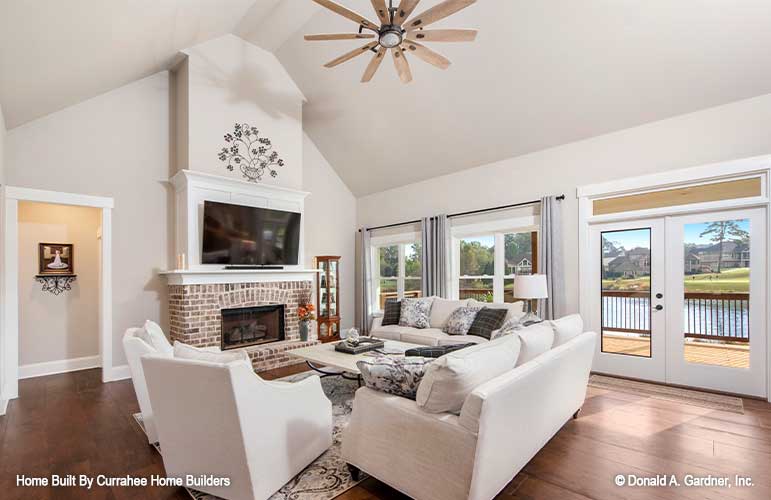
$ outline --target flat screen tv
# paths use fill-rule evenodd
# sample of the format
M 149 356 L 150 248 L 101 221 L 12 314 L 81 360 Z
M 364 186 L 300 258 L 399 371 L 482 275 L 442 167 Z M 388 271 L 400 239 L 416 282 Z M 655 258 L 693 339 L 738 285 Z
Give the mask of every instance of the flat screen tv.
M 297 265 L 300 233 L 300 213 L 205 201 L 204 210 L 202 264 L 220 264 L 238 266 L 272 266 Z

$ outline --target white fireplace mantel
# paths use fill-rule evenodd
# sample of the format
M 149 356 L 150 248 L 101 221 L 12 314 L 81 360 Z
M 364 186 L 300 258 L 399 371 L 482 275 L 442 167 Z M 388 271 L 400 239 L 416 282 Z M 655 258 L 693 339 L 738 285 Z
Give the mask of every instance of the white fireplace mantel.
M 249 270 L 241 269 L 236 270 L 228 269 L 195 269 L 193 270 L 174 270 L 159 272 L 160 275 L 165 276 L 169 285 L 229 284 L 238 283 L 272 282 L 289 281 L 313 281 L 320 270 L 312 269 Z

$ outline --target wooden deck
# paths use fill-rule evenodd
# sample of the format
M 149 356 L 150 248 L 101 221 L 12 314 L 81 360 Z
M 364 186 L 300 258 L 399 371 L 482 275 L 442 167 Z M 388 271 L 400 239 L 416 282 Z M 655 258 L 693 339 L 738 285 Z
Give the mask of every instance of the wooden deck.
M 749 368 L 749 350 L 750 346 L 730 344 L 723 345 L 694 342 L 687 342 L 685 346 L 685 358 L 690 363 L 706 364 L 739 368 Z M 648 356 L 650 352 L 650 340 L 643 338 L 634 338 L 605 333 L 603 343 L 603 351 L 608 352 L 628 354 L 642 356 Z

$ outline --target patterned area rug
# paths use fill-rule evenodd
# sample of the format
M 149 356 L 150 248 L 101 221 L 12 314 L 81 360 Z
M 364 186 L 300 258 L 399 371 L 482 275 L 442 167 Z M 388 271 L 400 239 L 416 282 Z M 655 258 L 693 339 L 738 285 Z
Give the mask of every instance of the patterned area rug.
M 614 390 L 664 400 L 687 404 L 700 407 L 731 412 L 740 414 L 744 413 L 742 398 L 655 384 L 599 375 L 592 375 L 589 380 L 589 385 L 596 388 Z
M 358 482 L 352 479 L 341 456 L 341 433 L 350 416 L 354 394 L 358 386 L 357 382 L 348 380 L 335 376 L 320 379 L 325 393 L 332 403 L 334 429 L 332 446 L 292 480 L 271 496 L 269 500 L 329 500 L 348 490 L 367 478 L 366 474 L 361 473 Z M 186 488 L 191 497 L 197 500 L 219 500 L 219 498 L 202 492 Z M 295 382 L 310 376 L 312 372 L 305 372 L 280 379 L 282 381 Z M 144 431 L 141 414 L 137 413 L 133 417 Z M 155 448 L 160 452 L 160 448 L 156 443 Z

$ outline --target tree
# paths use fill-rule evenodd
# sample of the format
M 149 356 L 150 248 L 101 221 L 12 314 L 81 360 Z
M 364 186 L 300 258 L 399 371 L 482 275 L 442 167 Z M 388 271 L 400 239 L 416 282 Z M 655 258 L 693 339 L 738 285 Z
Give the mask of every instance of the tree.
M 406 252 L 405 259 L 405 277 L 421 277 L 422 248 L 420 243 L 413 243 L 410 247 L 409 251 Z
M 727 221 L 717 221 L 709 223 L 706 229 L 700 233 L 700 237 L 711 236 L 710 240 L 718 244 L 718 258 L 717 273 L 720 274 L 722 267 L 723 251 L 724 241 L 729 240 L 739 244 L 745 243 L 749 241 L 749 233 L 739 227 L 738 222 L 732 219 Z
M 394 277 L 398 276 L 398 246 L 392 245 L 393 246 L 379 247 L 380 276 L 387 277 Z

